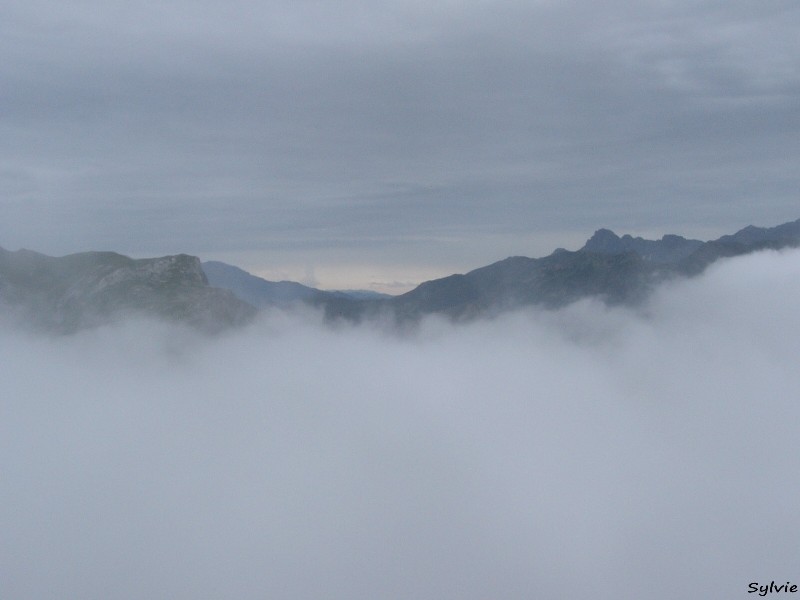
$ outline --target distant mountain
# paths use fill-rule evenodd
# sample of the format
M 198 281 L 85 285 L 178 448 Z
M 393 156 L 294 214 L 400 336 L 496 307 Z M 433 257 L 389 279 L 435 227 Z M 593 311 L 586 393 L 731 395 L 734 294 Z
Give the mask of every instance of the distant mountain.
M 360 312 L 362 302 L 391 298 L 391 296 L 367 290 L 348 290 L 326 291 L 310 287 L 291 281 L 270 281 L 251 274 L 238 267 L 217 261 L 206 261 L 201 264 L 211 285 L 217 287 L 229 290 L 240 299 L 258 308 L 264 308 L 272 306 L 284 308 L 302 303 L 325 309 L 329 316 L 348 316 Z
M 277 282 L 269 281 L 251 274 L 235 266 L 217 261 L 207 261 L 201 263 L 210 285 L 229 290 L 240 299 L 258 308 L 263 308 L 269 306 L 279 306 L 284 307 L 300 301 L 312 302 L 325 294 L 319 290 L 291 281 L 283 281 Z
M 644 260 L 655 263 L 676 265 L 679 273 L 692 274 L 699 272 L 709 264 L 719 258 L 733 256 L 754 251 L 759 249 L 774 248 L 796 245 L 800 242 L 800 219 L 770 228 L 748 226 L 731 235 L 725 235 L 715 240 L 704 242 L 697 240 L 689 240 L 677 235 L 664 235 L 661 240 L 647 240 L 640 237 L 633 238 L 629 235 L 619 236 L 607 229 L 600 229 L 587 241 L 582 250 L 589 252 L 609 254 L 621 254 L 627 252 L 634 252 Z
M 673 278 L 697 275 L 716 260 L 770 248 L 774 249 L 800 245 L 800 220 L 770 228 L 747 227 L 734 234 L 708 242 L 688 239 L 675 235 L 664 235 L 661 240 L 648 240 L 628 235 L 620 237 L 608 229 L 599 229 L 580 250 L 573 252 L 561 249 L 544 258 L 512 257 L 461 275 L 454 275 L 426 282 L 406 293 L 383 302 L 382 309 L 392 311 L 399 320 L 415 319 L 427 314 L 437 313 L 460 319 L 497 312 L 527 305 L 536 305 L 545 308 L 558 308 L 585 297 L 597 297 L 609 304 L 636 304 L 645 299 L 657 284 Z
M 349 290 L 331 290 L 329 293 L 355 300 L 379 300 L 392 298 L 392 295 L 374 291 L 372 290 Z
M 641 300 L 658 278 L 659 268 L 631 252 L 617 254 L 595 253 L 581 250 L 576 252 L 561 251 L 544 258 L 512 257 L 461 275 L 454 275 L 424 283 L 407 293 L 396 297 L 386 303 L 401 320 L 433 313 L 439 313 L 462 319 L 489 313 L 496 313 L 527 305 L 537 305 L 547 308 L 557 308 L 588 296 L 598 296 L 609 304 L 632 303 Z
M 12 252 L 0 248 L 0 306 L 5 314 L 12 314 L 16 320 L 38 329 L 66 333 L 109 322 L 126 315 L 133 314 L 161 318 L 190 325 L 210 332 L 245 323 L 255 315 L 255 309 L 226 290 L 210 287 L 198 258 L 183 254 L 149 259 L 134 259 L 111 252 L 88 252 L 59 257 L 52 257 L 27 250 Z
M 731 235 L 726 235 L 716 240 L 719 243 L 728 244 L 732 243 L 745 245 L 770 244 L 790 245 L 795 244 L 800 237 L 800 218 L 798 220 L 786 223 L 770 228 L 757 227 L 751 225 L 746 227 Z
M 683 275 L 692 276 L 700 273 L 709 265 L 721 258 L 738 256 L 760 250 L 800 246 L 800 219 L 770 228 L 748 226 L 730 235 L 725 235 L 715 240 L 707 242 L 696 251 L 676 265 L 677 271 Z

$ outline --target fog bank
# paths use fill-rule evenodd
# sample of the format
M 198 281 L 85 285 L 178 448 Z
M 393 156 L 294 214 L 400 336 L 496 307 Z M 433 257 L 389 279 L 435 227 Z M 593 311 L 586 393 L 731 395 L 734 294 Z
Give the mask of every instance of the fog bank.
M 0 597 L 13 599 L 412 598 L 732 598 L 746 595 L 749 581 L 797 581 L 800 479 L 797 444 L 800 337 L 800 251 L 761 253 L 717 263 L 702 277 L 664 287 L 643 310 L 610 309 L 589 300 L 556 312 L 527 311 L 457 327 L 432 318 L 412 335 L 396 336 L 377 326 L 328 328 L 307 316 L 272 313 L 246 331 L 210 340 L 156 323 L 133 322 L 62 338 L 31 337 L 6 329 L 0 336 Z

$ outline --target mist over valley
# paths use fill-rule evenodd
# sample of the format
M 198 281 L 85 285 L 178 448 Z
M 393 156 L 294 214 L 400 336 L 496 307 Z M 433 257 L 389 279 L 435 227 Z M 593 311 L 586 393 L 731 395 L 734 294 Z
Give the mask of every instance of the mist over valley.
M 750 582 L 795 577 L 800 519 L 794 506 L 800 487 L 796 467 L 800 339 L 800 252 L 788 247 L 717 260 L 698 276 L 669 279 L 636 305 L 606 303 L 590 296 L 561 307 L 528 306 L 454 322 L 448 314 L 423 314 L 415 328 L 399 330 L 379 319 L 329 321 L 321 307 L 264 308 L 251 323 L 208 335 L 190 323 L 133 316 L 55 336 L 4 324 L 0 332 L 0 425 L 2 598 L 440 598 L 535 597 L 614 598 L 737 597 Z

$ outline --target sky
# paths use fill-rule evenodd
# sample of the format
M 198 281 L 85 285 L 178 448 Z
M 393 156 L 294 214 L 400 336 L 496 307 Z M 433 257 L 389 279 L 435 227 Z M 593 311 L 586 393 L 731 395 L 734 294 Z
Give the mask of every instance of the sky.
M 554 1 L 547 0 L 339 1 L 103 1 L 1 0 L 0 9 L 0 246 L 13 250 L 24 247 L 54 255 L 104 249 L 141 257 L 184 252 L 234 264 L 270 279 L 292 279 L 326 288 L 360 288 L 400 292 L 423 280 L 472 269 L 512 255 L 543 256 L 560 246 L 576 250 L 599 227 L 652 238 L 671 232 L 706 240 L 751 224 L 769 226 L 796 219 L 800 143 L 800 8 L 794 0 Z
M 157 323 L 130 322 L 65 336 L 33 336 L 0 325 L 0 598 L 134 600 L 143 598 L 183 600 L 290 598 L 300 600 L 555 598 L 610 600 L 749 597 L 749 584 L 800 583 L 797 445 L 800 333 L 796 299 L 800 293 L 800 252 L 796 249 L 718 261 L 703 276 L 662 286 L 642 309 L 609 308 L 591 299 L 552 312 L 529 310 L 459 325 L 430 318 L 416 332 L 392 333 L 376 323 L 332 329 L 312 314 L 265 312 L 252 327 L 213 339 Z

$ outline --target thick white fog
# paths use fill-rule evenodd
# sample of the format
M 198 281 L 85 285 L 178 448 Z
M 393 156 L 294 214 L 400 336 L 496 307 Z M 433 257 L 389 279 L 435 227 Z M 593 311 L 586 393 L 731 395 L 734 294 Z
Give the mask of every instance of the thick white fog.
M 326 328 L 318 319 L 275 313 L 245 331 L 212 340 L 152 323 L 133 323 L 55 339 L 4 331 L 0 337 L 0 597 L 11 599 L 245 599 L 746 598 L 749 582 L 800 581 L 800 442 L 800 251 L 759 254 L 720 263 L 700 278 L 667 286 L 641 312 L 608 308 L 587 301 L 555 313 L 527 312 L 456 327 L 433 319 L 414 334 L 396 335 L 379 326 Z

